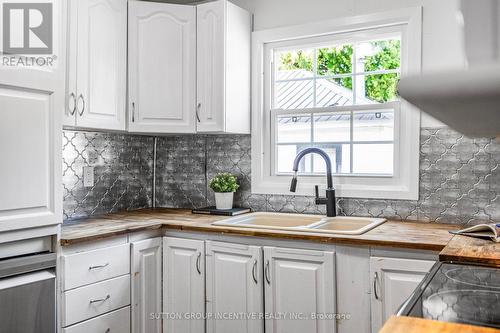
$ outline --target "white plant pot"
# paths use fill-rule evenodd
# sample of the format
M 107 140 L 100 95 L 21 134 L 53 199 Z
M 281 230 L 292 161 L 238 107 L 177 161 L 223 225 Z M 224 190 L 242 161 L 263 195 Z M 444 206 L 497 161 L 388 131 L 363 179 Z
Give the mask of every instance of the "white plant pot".
M 215 192 L 216 209 L 221 210 L 225 210 L 232 209 L 233 207 L 233 200 L 234 192 L 230 192 L 224 193 Z

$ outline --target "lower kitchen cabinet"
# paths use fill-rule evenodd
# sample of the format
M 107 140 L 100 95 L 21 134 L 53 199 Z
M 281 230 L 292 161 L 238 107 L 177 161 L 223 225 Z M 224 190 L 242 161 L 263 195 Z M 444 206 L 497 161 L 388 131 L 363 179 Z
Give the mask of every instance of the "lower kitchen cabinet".
M 130 306 L 129 306 L 113 311 L 99 317 L 88 320 L 63 329 L 62 332 L 65 333 L 83 333 L 106 332 L 110 333 L 114 332 L 125 333 L 130 332 Z
M 384 323 L 410 295 L 433 265 L 435 254 L 423 253 L 375 251 L 379 256 L 370 256 L 371 248 L 347 249 L 340 247 L 327 247 L 316 250 L 269 246 L 266 240 L 256 240 L 253 245 L 225 242 L 226 238 L 201 240 L 161 236 L 160 232 L 131 235 L 93 244 L 78 245 L 64 248 L 61 254 L 59 327 L 62 333 L 96 332 L 149 333 L 325 333 L 378 332 Z M 343 325 L 337 322 L 337 311 L 351 316 L 350 320 L 362 321 L 363 325 Z M 355 265 L 357 269 L 350 269 L 349 265 Z
M 380 257 L 370 257 L 370 273 L 372 277 L 372 284 L 371 313 L 372 333 L 378 332 L 389 317 L 397 312 L 399 308 L 404 302 L 413 292 L 434 264 L 434 261 L 426 260 L 404 259 Z
M 264 322 L 260 314 L 264 312 L 262 261 L 262 250 L 260 246 L 256 246 L 210 241 L 206 241 L 207 257 L 207 277 L 206 282 L 207 288 L 206 292 L 207 308 L 207 333 L 259 333 L 264 332 Z M 237 318 L 219 317 L 223 315 L 228 316 L 234 314 L 247 314 L 250 316 Z
M 265 320 L 265 333 L 302 333 L 306 332 L 331 333 L 336 331 L 336 321 L 334 315 L 336 311 L 335 280 L 335 265 L 334 252 L 305 250 L 271 247 L 264 247 L 265 306 L 266 313 L 277 314 L 287 314 L 287 318 L 270 318 Z M 317 318 L 311 317 L 312 313 L 327 317 Z
M 162 280 L 162 238 L 158 237 L 150 239 L 144 240 L 131 243 L 131 266 L 132 324 L 132 333 L 160 333 L 162 328 L 162 322 L 161 317 L 152 317 L 152 314 L 161 314 Z
M 205 312 L 205 241 L 165 237 L 163 240 L 164 255 L 163 260 L 164 287 L 163 288 L 163 311 L 166 317 L 164 319 L 164 332 L 173 333 L 201 333 L 205 332 L 205 320 L 203 316 Z M 191 317 L 189 316 L 202 316 L 200 317 Z

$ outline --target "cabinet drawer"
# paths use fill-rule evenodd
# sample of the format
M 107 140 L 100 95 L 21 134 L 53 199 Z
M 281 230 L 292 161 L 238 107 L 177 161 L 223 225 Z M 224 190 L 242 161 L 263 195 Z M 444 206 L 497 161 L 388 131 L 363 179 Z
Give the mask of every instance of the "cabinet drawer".
M 125 306 L 130 305 L 130 275 L 126 275 L 120 277 L 79 288 L 64 292 L 62 298 L 63 314 L 62 318 L 63 326 L 68 326 L 76 323 L 108 312 Z
M 63 256 L 61 260 L 63 272 L 63 283 L 62 290 L 68 290 L 130 273 L 130 253 L 129 244 L 122 244 L 122 245 L 104 248 L 96 250 L 79 253 Z
M 128 333 L 130 332 L 130 306 L 126 307 L 106 314 L 63 329 L 63 333 L 103 333 L 107 332 Z

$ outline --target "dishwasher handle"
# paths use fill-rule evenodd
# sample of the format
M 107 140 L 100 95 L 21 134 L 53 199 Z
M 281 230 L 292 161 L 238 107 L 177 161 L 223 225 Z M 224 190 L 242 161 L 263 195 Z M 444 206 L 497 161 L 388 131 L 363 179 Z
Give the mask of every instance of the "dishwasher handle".
M 54 279 L 55 281 L 56 276 L 53 270 L 44 270 L 40 271 L 23 274 L 0 279 L 0 292 L 6 290 L 22 286 Z
M 23 256 L 9 259 L 1 260 L 0 263 L 0 279 L 2 278 L 33 272 L 39 271 L 56 267 L 56 263 L 57 257 L 55 253 L 46 252 L 48 253 L 35 254 L 27 256 Z

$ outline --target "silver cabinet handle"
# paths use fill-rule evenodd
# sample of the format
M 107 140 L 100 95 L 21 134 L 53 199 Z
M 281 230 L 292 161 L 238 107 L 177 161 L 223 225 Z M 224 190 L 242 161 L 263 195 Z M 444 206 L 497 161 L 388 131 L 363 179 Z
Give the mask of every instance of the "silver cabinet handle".
M 88 269 L 89 271 L 92 270 L 102 268 L 104 268 L 108 266 L 109 264 L 110 263 L 106 263 L 102 265 L 91 266 L 90 265 Z
M 72 117 L 75 113 L 77 108 L 77 104 L 76 95 L 73 91 L 69 96 L 73 101 L 73 106 L 70 110 L 69 112 Z M 69 109 L 69 104 L 68 107 Z
M 109 298 L 110 300 L 110 295 L 107 295 L 106 297 L 102 299 L 90 300 L 90 304 L 99 303 L 101 303 L 107 301 Z
M 135 122 L 135 102 L 132 102 L 132 122 Z
M 376 271 L 374 274 L 373 284 L 374 296 L 376 300 L 379 300 L 379 296 L 377 292 L 377 288 L 378 274 Z
M 270 265 L 269 260 L 266 261 L 265 270 L 265 276 L 266 280 L 269 285 L 271 284 L 270 278 L 269 265 Z
M 201 252 L 198 252 L 196 263 L 196 268 L 198 272 L 201 275 L 202 274 L 201 269 Z
M 257 272 L 257 264 L 258 262 L 255 258 L 252 269 L 252 273 L 253 279 L 256 284 L 258 284 L 257 274 L 256 270 Z
M 82 94 L 81 93 L 78 97 L 77 101 L 77 105 L 80 100 L 82 101 L 82 109 L 83 110 L 79 111 L 79 115 L 82 116 L 85 110 L 85 102 L 84 98 Z
M 199 116 L 199 111 L 201 107 L 201 103 L 198 103 L 196 111 L 196 117 L 198 122 L 201 122 L 201 120 Z

